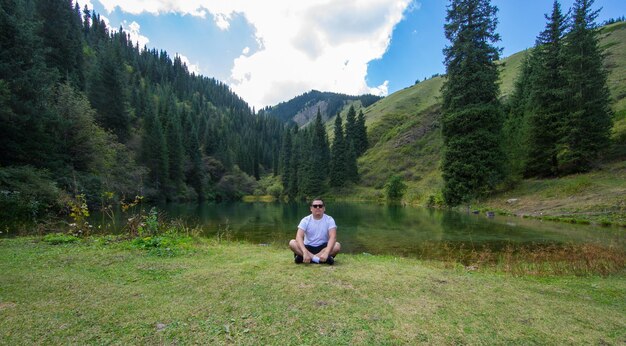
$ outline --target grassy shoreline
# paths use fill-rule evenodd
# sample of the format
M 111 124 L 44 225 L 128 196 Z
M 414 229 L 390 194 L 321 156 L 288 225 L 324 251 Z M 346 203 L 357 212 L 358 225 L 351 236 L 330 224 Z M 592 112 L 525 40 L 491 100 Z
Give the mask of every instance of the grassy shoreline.
M 0 337 L 0 344 L 193 344 L 316 344 L 320 343 L 355 344 L 618 344 L 626 343 L 626 272 L 607 276 L 585 276 L 515 277 L 507 274 L 468 271 L 461 266 L 446 267 L 440 263 L 386 256 L 340 255 L 335 266 L 317 265 L 295 265 L 287 249 L 242 243 L 198 240 L 183 252 L 173 257 L 149 255 L 146 251 L 130 248 L 127 243 L 108 242 L 106 238 L 90 238 L 73 244 L 51 245 L 36 237 L 0 239 Z
M 617 226 L 626 227 L 626 161 L 621 161 L 603 165 L 601 170 L 554 179 L 527 179 L 522 181 L 514 188 L 508 191 L 497 194 L 480 203 L 480 207 L 519 216 L 536 218 L 551 221 L 559 221 L 584 224 L 596 224 L 606 226 Z
M 471 202 L 470 209 L 482 212 L 491 211 L 499 214 L 571 223 L 626 227 L 626 161 L 617 161 L 605 164 L 599 169 L 588 173 L 572 175 L 560 178 L 530 179 L 521 180 L 514 186 L 477 201 Z M 443 200 L 440 192 L 444 183 L 439 173 L 416 182 L 407 182 L 409 187 L 401 204 L 423 207 L 428 205 L 431 197 L 435 199 L 435 206 L 443 206 Z M 375 201 L 379 203 L 386 203 L 384 189 L 376 189 L 372 187 L 352 186 L 339 191 L 328 197 L 340 201 Z M 468 205 L 458 207 L 459 210 L 466 211 Z

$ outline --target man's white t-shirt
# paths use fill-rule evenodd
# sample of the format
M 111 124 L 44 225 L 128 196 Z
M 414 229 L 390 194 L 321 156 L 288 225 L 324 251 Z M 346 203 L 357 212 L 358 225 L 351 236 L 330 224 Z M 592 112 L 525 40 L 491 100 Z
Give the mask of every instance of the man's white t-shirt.
M 322 218 L 318 220 L 314 219 L 312 214 L 303 218 L 299 223 L 298 228 L 304 230 L 304 244 L 311 246 L 319 246 L 325 243 L 327 243 L 329 238 L 328 231 L 333 228 L 337 227 L 333 218 L 329 215 L 323 214 Z

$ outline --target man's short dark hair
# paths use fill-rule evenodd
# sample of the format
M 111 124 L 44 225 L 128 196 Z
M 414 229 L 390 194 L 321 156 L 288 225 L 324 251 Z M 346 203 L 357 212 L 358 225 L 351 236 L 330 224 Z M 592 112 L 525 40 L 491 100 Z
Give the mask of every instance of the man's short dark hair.
M 318 197 L 316 197 L 312 199 L 309 204 L 312 205 L 315 200 L 318 200 L 322 202 L 322 204 L 326 204 L 325 203 L 322 198 Z

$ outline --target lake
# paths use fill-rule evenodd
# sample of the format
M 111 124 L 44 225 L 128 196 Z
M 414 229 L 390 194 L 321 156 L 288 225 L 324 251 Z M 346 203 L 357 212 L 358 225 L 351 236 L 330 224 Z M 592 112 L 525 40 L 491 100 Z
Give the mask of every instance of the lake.
M 586 245 L 615 250 L 622 252 L 626 251 L 626 230 L 622 228 L 571 224 L 513 217 L 497 216 L 490 218 L 482 214 L 463 213 L 423 208 L 384 205 L 373 203 L 327 202 L 326 213 L 334 218 L 338 226 L 338 240 L 342 245 L 342 252 L 392 255 L 430 259 L 444 258 L 452 251 L 485 251 L 496 253 L 506 250 Z M 260 244 L 272 244 L 287 247 L 288 240 L 294 238 L 299 220 L 310 213 L 307 204 L 301 203 L 237 203 L 170 204 L 161 206 L 159 210 L 166 212 L 168 218 L 181 218 L 188 226 L 201 226 L 206 237 L 218 236 Z

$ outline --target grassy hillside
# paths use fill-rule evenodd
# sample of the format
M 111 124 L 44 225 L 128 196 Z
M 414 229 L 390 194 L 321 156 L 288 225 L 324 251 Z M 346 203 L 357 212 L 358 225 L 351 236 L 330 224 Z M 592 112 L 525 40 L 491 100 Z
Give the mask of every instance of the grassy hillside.
M 357 188 L 357 195 L 366 198 L 382 197 L 382 188 L 390 175 L 398 174 L 404 177 L 409 187 L 404 202 L 415 204 L 425 204 L 430 195 L 437 196 L 443 183 L 439 166 L 442 146 L 440 126 L 441 109 L 440 104 L 440 90 L 443 83 L 443 77 L 435 77 L 395 93 L 365 109 L 371 147 L 359 161 L 363 187 Z M 613 135 L 614 143 L 606 163 L 622 161 L 626 139 L 626 22 L 620 22 L 602 28 L 601 37 L 601 46 L 607 50 L 605 63 L 609 74 L 608 82 L 613 100 L 613 109 L 615 113 Z M 502 60 L 501 79 L 501 95 L 504 100 L 511 95 L 522 62 L 528 50 L 514 54 Z M 613 176 L 625 183 L 626 175 Z M 602 194 L 602 190 L 595 189 L 594 194 Z

